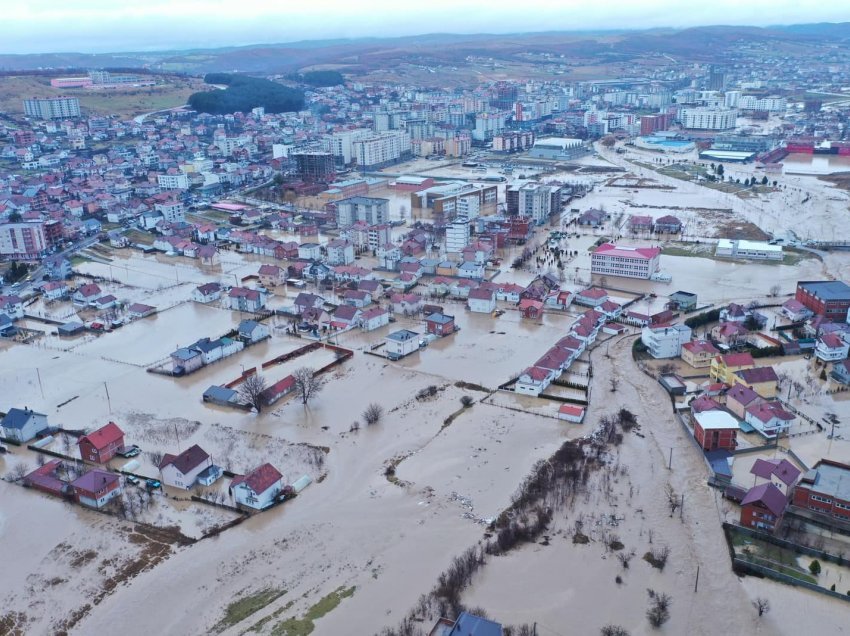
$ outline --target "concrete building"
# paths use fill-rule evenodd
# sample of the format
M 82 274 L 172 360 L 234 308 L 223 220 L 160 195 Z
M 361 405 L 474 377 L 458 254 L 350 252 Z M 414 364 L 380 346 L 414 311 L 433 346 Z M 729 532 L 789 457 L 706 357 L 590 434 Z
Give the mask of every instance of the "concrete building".
M 562 186 L 546 185 L 535 183 L 526 183 L 518 188 L 518 213 L 522 216 L 532 219 L 535 224 L 542 225 L 548 222 L 550 216 L 561 212 L 561 198 Z
M 694 413 L 694 436 L 697 442 L 704 451 L 724 450 L 734 452 L 737 446 L 737 433 L 739 429 L 739 423 L 732 415 L 722 410 L 708 410 Z
M 390 333 L 385 338 L 385 347 L 388 359 L 397 360 L 410 354 L 418 350 L 419 346 L 419 334 L 405 329 L 403 329 Z
M 715 255 L 719 257 L 748 259 L 755 260 L 780 260 L 784 257 L 782 246 L 769 244 L 768 242 L 758 241 L 719 239 L 716 246 Z
M 490 113 L 477 113 L 475 116 L 475 126 L 472 132 L 472 138 L 476 141 L 489 141 L 496 135 L 502 132 L 506 127 L 506 123 L 508 116 L 508 112 L 494 112 Z
M 336 202 L 337 218 L 337 224 L 339 228 L 348 228 L 358 221 L 362 221 L 371 226 L 377 226 L 388 223 L 389 215 L 389 200 L 384 198 L 366 197 L 353 197 Z
M 331 152 L 323 151 L 316 151 L 303 150 L 294 152 L 289 155 L 296 161 L 298 178 L 307 183 L 332 183 L 335 179 L 335 157 Z
M 673 358 L 681 355 L 683 345 L 691 340 L 691 329 L 685 325 L 678 325 L 654 326 L 645 326 L 642 330 L 641 340 L 653 357 L 658 359 L 663 358 Z
M 21 223 L 8 223 L 0 225 L 0 259 L 10 260 L 14 259 L 21 260 L 31 260 L 43 257 L 49 247 L 44 230 L 44 224 L 39 222 L 23 222 Z
M 699 107 L 695 108 L 682 108 L 679 112 L 679 119 L 682 124 L 683 128 L 693 130 L 723 130 L 734 129 L 736 125 L 738 113 L 737 109 L 725 108 L 718 108 Z
M 590 151 L 584 141 L 580 139 L 570 138 L 550 137 L 536 140 L 533 145 L 529 153 L 530 157 L 535 158 L 555 160 L 567 160 L 576 158 L 586 154 Z
M 643 248 L 617 245 L 609 243 L 603 243 L 593 252 L 592 257 L 591 270 L 593 274 L 620 276 L 631 278 L 648 279 L 660 269 L 660 249 L 648 247 Z
M 799 281 L 796 288 L 795 299 L 817 315 L 823 316 L 833 322 L 845 322 L 848 317 L 848 309 L 850 309 L 850 285 L 841 281 Z
M 446 251 L 450 254 L 460 254 L 469 245 L 470 239 L 470 227 L 467 218 L 463 215 L 458 215 L 455 220 L 446 227 Z
M 375 170 L 411 157 L 412 151 L 410 136 L 406 132 L 398 131 L 388 131 L 355 140 L 352 144 L 354 159 L 359 170 Z
M 75 97 L 69 97 L 62 96 L 50 98 L 30 98 L 23 101 L 25 116 L 45 120 L 54 119 L 60 119 L 78 117 L 81 115 L 79 99 Z

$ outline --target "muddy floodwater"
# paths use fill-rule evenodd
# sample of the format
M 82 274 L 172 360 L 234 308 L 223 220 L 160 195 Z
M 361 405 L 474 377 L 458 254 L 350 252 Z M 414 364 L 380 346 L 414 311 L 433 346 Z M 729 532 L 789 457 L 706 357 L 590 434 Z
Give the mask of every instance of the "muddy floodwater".
M 838 172 L 845 172 L 850 171 L 850 156 L 828 155 L 824 155 L 800 153 L 792 153 L 782 160 L 784 172 L 789 173 L 815 175 L 823 175 Z

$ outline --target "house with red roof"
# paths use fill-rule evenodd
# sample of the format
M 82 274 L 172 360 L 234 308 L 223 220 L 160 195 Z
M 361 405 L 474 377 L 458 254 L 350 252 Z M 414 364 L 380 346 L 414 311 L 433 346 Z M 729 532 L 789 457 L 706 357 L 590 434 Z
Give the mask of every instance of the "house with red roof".
M 295 390 L 295 378 L 291 375 L 288 376 L 266 388 L 261 394 L 261 398 L 266 405 L 270 406 L 282 398 Z
M 520 374 L 515 385 L 515 392 L 526 395 L 537 396 L 547 388 L 554 376 L 554 371 L 538 367 L 529 367 Z
M 365 331 L 372 331 L 388 324 L 389 322 L 389 313 L 385 308 L 376 306 L 366 310 L 362 314 L 360 320 L 361 328 Z
M 269 463 L 265 463 L 246 475 L 233 477 L 230 487 L 230 491 L 236 502 L 237 506 L 244 507 L 252 510 L 259 511 L 267 508 L 274 504 L 283 489 L 282 480 L 283 476 L 276 468 Z
M 783 303 L 780 310 L 780 313 L 792 322 L 802 322 L 814 315 L 812 311 L 795 298 L 792 298 Z
M 761 435 L 768 439 L 772 439 L 783 432 L 788 430 L 796 418 L 793 414 L 785 410 L 780 402 L 763 402 L 752 406 L 746 409 L 745 414 L 745 421 L 758 431 Z
M 205 470 L 213 465 L 211 457 L 200 446 L 196 444 L 177 455 L 165 454 L 159 465 L 163 483 L 167 485 L 188 490 L 192 488 L 200 476 Z
M 815 356 L 819 359 L 825 362 L 836 362 L 847 358 L 850 351 L 850 345 L 835 333 L 824 333 L 818 339 L 815 348 Z
M 71 484 L 76 501 L 84 505 L 95 508 L 103 508 L 113 499 L 121 495 L 122 490 L 119 474 L 99 469 L 93 469 L 75 480 Z
M 75 292 L 72 297 L 74 305 L 80 305 L 84 306 L 89 305 L 93 305 L 96 299 L 100 297 L 102 293 L 101 288 L 96 284 L 92 283 L 81 285 Z
M 785 458 L 766 460 L 758 457 L 751 468 L 750 473 L 754 475 L 756 479 L 761 478 L 771 482 L 786 494 L 790 494 L 791 490 L 797 482 L 801 474 L 800 470 Z
M 574 423 L 581 423 L 585 415 L 585 407 L 569 404 L 563 404 L 559 407 L 558 414 L 558 419 L 568 421 Z
M 772 532 L 777 528 L 788 505 L 788 499 L 777 486 L 772 483 L 763 483 L 752 488 L 748 491 L 741 502 L 740 525 L 751 528 Z
M 711 367 L 711 360 L 721 352 L 708 340 L 701 339 L 684 343 L 682 346 L 681 357 L 684 362 L 695 368 Z
M 124 433 L 114 422 L 110 422 L 100 428 L 79 438 L 78 443 L 81 458 L 85 461 L 103 464 L 107 462 L 124 446 Z
M 653 217 L 646 215 L 630 215 L 628 221 L 628 225 L 630 232 L 637 233 L 652 232 L 654 226 Z
M 710 372 L 711 379 L 732 385 L 734 381 L 732 375 L 738 370 L 756 367 L 751 354 L 746 353 L 737 353 L 715 356 L 711 363 Z
M 265 305 L 266 300 L 265 295 L 258 290 L 240 287 L 233 287 L 228 294 L 229 307 L 235 311 L 259 312 Z
M 543 316 L 543 304 L 541 301 L 525 298 L 519 302 L 519 310 L 523 318 L 530 319 L 537 319 Z
M 334 312 L 331 318 L 330 326 L 336 329 L 349 329 L 358 324 L 362 313 L 360 309 L 352 305 L 340 305 Z
M 721 322 L 713 327 L 711 331 L 711 336 L 713 340 L 728 347 L 732 347 L 747 339 L 749 332 L 743 324 L 738 322 Z
M 468 307 L 471 312 L 482 313 L 492 313 L 496 307 L 495 293 L 491 290 L 484 287 L 470 290 L 467 303 Z
M 581 291 L 576 294 L 575 299 L 576 303 L 584 306 L 595 307 L 599 306 L 608 301 L 609 297 L 607 291 L 599 287 L 592 287 Z

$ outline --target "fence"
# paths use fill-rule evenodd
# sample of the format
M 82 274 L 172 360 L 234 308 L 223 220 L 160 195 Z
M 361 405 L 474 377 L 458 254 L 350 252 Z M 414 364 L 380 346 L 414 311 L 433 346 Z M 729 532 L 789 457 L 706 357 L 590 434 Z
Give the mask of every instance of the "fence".
M 835 598 L 850 602 L 850 595 L 840 593 L 782 573 L 772 569 L 735 556 L 732 560 L 733 562 L 733 570 L 746 574 L 751 573 L 760 576 L 764 576 L 794 586 L 800 586 L 813 591 Z

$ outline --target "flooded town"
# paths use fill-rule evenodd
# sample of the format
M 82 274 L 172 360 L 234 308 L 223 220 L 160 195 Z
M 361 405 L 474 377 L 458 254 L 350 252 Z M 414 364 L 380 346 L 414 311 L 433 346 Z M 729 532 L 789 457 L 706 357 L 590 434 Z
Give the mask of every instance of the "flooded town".
M 850 32 L 846 23 L 774 28 L 698 27 L 660 33 L 438 36 L 317 42 L 302 48 L 214 49 L 194 55 L 128 54 L 112 65 L 96 52 L 85 65 L 51 55 L 0 56 L 0 274 L 0 634 L 145 634 L 453 636 L 844 633 L 850 616 L 850 141 Z

